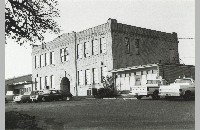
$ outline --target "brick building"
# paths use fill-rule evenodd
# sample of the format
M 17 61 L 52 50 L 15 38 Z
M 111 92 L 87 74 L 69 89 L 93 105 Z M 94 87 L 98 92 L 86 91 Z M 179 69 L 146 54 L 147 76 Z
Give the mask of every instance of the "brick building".
M 32 79 L 34 83 L 33 90 L 48 89 L 60 89 L 70 91 L 73 95 L 77 95 L 81 96 L 90 95 L 92 88 L 98 88 L 102 87 L 102 77 L 108 75 L 113 75 L 108 70 L 118 69 L 123 67 L 127 67 L 147 64 L 156 63 L 165 64 L 163 63 L 179 64 L 178 44 L 177 33 L 168 33 L 147 29 L 124 24 L 119 23 L 114 19 L 108 19 L 107 23 L 91 28 L 79 32 L 65 33 L 52 41 L 44 45 L 33 47 L 32 52 Z

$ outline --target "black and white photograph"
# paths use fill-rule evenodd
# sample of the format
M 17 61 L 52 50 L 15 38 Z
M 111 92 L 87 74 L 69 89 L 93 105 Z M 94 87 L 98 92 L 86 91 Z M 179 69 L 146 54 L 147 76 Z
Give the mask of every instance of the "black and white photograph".
M 195 130 L 195 32 L 195 0 L 5 0 L 5 92 L 1 94 L 5 94 L 5 129 L 8 130 Z

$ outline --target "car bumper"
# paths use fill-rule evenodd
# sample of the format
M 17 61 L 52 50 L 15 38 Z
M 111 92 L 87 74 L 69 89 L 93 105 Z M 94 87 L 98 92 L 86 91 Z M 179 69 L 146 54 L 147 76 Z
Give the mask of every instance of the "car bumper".
M 173 92 L 163 92 L 158 94 L 160 95 L 158 96 L 177 96 L 175 97 L 179 96 L 183 96 L 182 95 L 181 93 Z
M 20 99 L 15 99 L 12 101 L 16 102 L 20 102 L 22 100 Z

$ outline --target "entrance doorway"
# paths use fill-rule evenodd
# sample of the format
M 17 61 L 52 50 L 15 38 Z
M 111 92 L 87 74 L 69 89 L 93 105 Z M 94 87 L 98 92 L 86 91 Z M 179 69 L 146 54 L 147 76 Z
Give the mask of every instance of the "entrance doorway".
M 70 92 L 70 82 L 68 78 L 67 77 L 63 77 L 61 81 L 61 82 L 60 86 L 61 90 L 68 92 Z

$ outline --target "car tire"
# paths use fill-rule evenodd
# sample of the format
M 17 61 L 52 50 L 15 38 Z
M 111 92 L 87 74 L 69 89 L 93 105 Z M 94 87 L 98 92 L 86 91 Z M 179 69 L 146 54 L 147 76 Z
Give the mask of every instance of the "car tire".
M 63 97 L 62 100 L 65 101 L 67 100 L 67 97 Z
M 153 100 L 157 100 L 160 99 L 160 96 L 158 95 L 159 93 L 157 90 L 153 92 L 152 98 Z
M 136 96 L 136 97 L 139 101 L 142 97 L 143 96 Z
M 185 91 L 185 94 L 183 96 L 184 100 L 190 100 L 191 98 L 191 91 L 187 90 L 189 91 Z
M 43 96 L 41 100 L 44 102 L 46 102 L 46 98 L 44 97 Z

